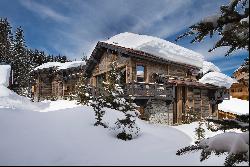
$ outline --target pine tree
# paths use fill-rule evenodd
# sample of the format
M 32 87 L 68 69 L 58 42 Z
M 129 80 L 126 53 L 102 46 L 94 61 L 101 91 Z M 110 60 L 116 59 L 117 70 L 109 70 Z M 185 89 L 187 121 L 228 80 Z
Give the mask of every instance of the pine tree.
M 237 116 L 236 119 L 226 119 L 222 120 L 216 119 L 207 119 L 209 125 L 211 122 L 215 124 L 217 126 L 211 127 L 209 127 L 210 130 L 215 132 L 216 131 L 221 130 L 225 132 L 227 131 L 225 130 L 236 129 L 240 129 L 242 132 L 249 131 L 249 115 L 239 115 L 241 116 Z
M 249 51 L 249 0 L 231 0 L 231 2 L 227 5 L 220 7 L 220 14 L 211 16 L 204 19 L 200 22 L 189 27 L 189 31 L 178 37 L 177 37 L 176 41 L 184 37 L 191 36 L 195 36 L 191 43 L 197 42 L 201 42 L 205 37 L 210 36 L 210 38 L 214 37 L 215 32 L 216 34 L 217 32 L 220 38 L 216 43 L 213 48 L 208 51 L 210 52 L 219 47 L 228 46 L 229 50 L 227 51 L 226 56 L 230 55 L 233 52 L 240 49 L 244 49 Z M 208 150 L 207 147 L 201 146 L 198 141 L 195 145 L 189 146 L 184 148 L 177 151 L 176 155 L 181 155 L 185 153 L 198 150 L 202 150 L 201 155 L 200 162 L 210 157 L 210 156 L 213 151 L 216 155 L 220 155 L 229 151 L 223 151 L 215 149 L 213 150 Z M 249 121 L 245 124 L 243 120 L 250 120 L 245 118 L 240 118 L 240 120 L 212 120 L 220 125 L 218 129 L 223 130 L 234 128 L 238 128 L 244 130 L 249 131 Z M 229 154 L 225 161 L 224 165 L 234 165 L 241 162 L 249 162 L 249 150 L 247 154 L 246 152 L 235 154 Z M 249 60 L 246 59 L 246 69 L 249 69 Z M 213 139 L 217 142 L 218 139 Z
M 124 112 L 125 116 L 126 117 L 122 119 L 118 119 L 116 123 L 115 122 L 116 126 L 114 129 L 114 130 L 118 131 L 117 138 L 123 140 L 131 140 L 135 137 L 139 135 L 140 129 L 136 124 L 136 119 L 138 118 L 139 114 L 138 110 L 137 112 L 134 105 L 132 102 L 125 102 L 125 104 L 123 104 L 122 109 L 121 111 Z
M 220 14 L 213 15 L 204 19 L 198 23 L 190 26 L 189 31 L 178 37 L 177 37 L 176 41 L 184 37 L 189 36 L 194 36 L 194 39 L 190 42 L 192 43 L 196 42 L 200 42 L 207 36 L 213 37 L 215 33 L 218 33 L 219 37 L 221 37 L 216 43 L 213 48 L 208 51 L 210 52 L 217 48 L 225 46 L 230 47 L 226 55 L 227 56 L 233 52 L 233 51 L 241 49 L 245 49 L 249 51 L 249 0 L 231 0 L 231 2 L 227 5 L 220 7 Z
M 14 46 L 13 67 L 14 83 L 13 87 L 14 89 L 18 94 L 27 96 L 28 94 L 30 78 L 31 65 L 29 61 L 30 60 L 28 55 L 27 53 L 27 49 L 25 43 L 24 37 L 24 33 L 21 27 L 18 27 L 16 33 L 15 32 Z
M 12 35 L 10 23 L 8 22 L 7 18 L 3 19 L 4 18 L 0 18 L 0 62 L 4 62 L 10 64 L 11 64 L 12 59 L 13 45 L 13 35 Z
M 117 63 L 118 62 L 114 61 L 110 64 L 110 70 L 108 73 L 107 82 L 105 82 L 105 92 L 107 92 L 105 99 L 108 108 L 109 107 L 115 109 L 124 113 L 125 114 L 125 118 L 117 120 L 116 125 L 113 129 L 118 132 L 117 137 L 118 138 L 124 140 L 130 140 L 134 138 L 136 136 L 138 136 L 140 129 L 136 124 L 135 122 L 137 117 L 138 117 L 140 112 L 136 111 L 136 106 L 133 102 L 132 104 L 132 100 L 130 97 L 127 101 L 123 98 L 122 97 L 123 91 L 119 84 L 119 81 L 121 77 L 119 68 L 117 67 Z
M 106 104 L 108 105 L 107 107 L 114 109 L 118 109 L 120 105 L 119 96 L 120 96 L 122 92 L 121 88 L 120 88 L 118 83 L 120 78 L 119 69 L 117 67 L 117 63 L 118 62 L 114 61 L 110 64 L 110 71 L 108 73 L 107 77 L 107 81 L 102 84 L 104 84 L 105 98 Z
M 93 100 L 92 94 L 91 90 L 92 90 L 89 84 L 88 83 L 87 78 L 85 76 L 81 75 L 79 80 L 76 86 L 76 98 L 79 104 L 86 105 L 90 105 L 91 100 Z
M 195 133 L 197 137 L 197 140 L 200 141 L 200 140 L 205 138 L 205 130 L 206 129 L 202 128 L 203 124 L 203 122 L 199 121 L 198 125 L 199 123 L 199 126 L 195 129 Z
M 102 109 L 106 106 L 105 105 L 104 97 L 101 95 L 97 96 L 96 95 L 93 99 L 93 100 L 90 105 L 92 106 L 95 112 L 95 114 L 96 118 L 95 116 L 96 121 L 94 125 L 95 126 L 103 126 L 105 128 L 109 127 L 103 122 L 103 117 L 105 113 L 104 109 Z

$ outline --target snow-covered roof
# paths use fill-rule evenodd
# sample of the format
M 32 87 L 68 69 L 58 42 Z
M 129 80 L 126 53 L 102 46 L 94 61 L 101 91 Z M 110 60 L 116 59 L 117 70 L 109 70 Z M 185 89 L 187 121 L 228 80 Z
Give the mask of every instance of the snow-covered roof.
M 3 85 L 7 87 L 8 85 L 9 87 L 9 81 L 11 66 L 9 65 L 0 65 L 0 85 Z
M 76 67 L 83 65 L 87 64 L 86 63 L 85 61 L 73 61 L 71 62 L 67 62 L 63 63 L 57 62 L 48 62 L 41 65 L 35 68 L 34 70 L 42 69 L 47 68 L 55 67 L 60 70 L 62 69 L 66 69 Z
M 225 88 L 229 89 L 233 83 L 237 83 L 237 80 L 234 79 L 222 73 L 218 72 L 210 72 L 206 74 L 199 80 L 200 83 L 207 84 L 205 83 L 210 84 L 221 87 L 227 87 Z
M 167 60 L 175 62 L 180 63 L 186 64 L 198 67 L 198 68 L 202 68 L 203 66 L 204 57 L 200 54 L 193 51 L 180 46 L 165 40 L 155 37 L 145 35 L 141 35 L 128 32 L 124 32 L 126 33 L 121 33 L 112 37 L 105 41 L 101 41 L 110 44 L 119 46 L 136 50 L 145 52 L 164 59 Z
M 233 113 L 238 115 L 249 114 L 249 101 L 230 97 L 230 100 L 223 100 L 223 102 L 218 105 L 218 109 L 224 111 L 224 112 L 228 112 Z
M 222 71 L 218 68 L 220 67 L 218 67 L 211 62 L 205 61 L 203 63 L 203 67 L 201 72 L 204 74 L 210 71 L 211 72 L 220 72 Z

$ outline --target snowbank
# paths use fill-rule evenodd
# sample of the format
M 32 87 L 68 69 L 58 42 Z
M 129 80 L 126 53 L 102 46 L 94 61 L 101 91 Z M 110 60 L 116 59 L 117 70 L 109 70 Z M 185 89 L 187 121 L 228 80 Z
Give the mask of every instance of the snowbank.
M 221 72 L 221 71 L 217 66 L 210 62 L 206 61 L 203 62 L 203 67 L 201 72 L 204 74 L 205 74 L 210 71 L 211 72 Z
M 48 62 L 41 65 L 35 68 L 34 70 L 42 69 L 47 68 L 55 67 L 60 70 L 60 69 L 64 69 L 76 67 L 81 66 L 86 64 L 86 62 L 84 61 L 73 61 L 71 62 L 67 62 L 63 63 L 57 62 Z
M 80 106 L 78 104 L 77 106 L 77 101 L 75 100 L 70 101 L 66 100 L 55 100 L 57 101 L 43 100 L 45 101 L 41 101 L 41 103 L 45 104 L 47 107 L 40 110 L 40 112 L 58 111 L 60 110 L 73 108 L 78 107 Z
M 171 127 L 160 127 L 147 124 L 137 119 L 138 126 L 144 131 L 142 135 L 130 141 L 125 141 L 117 139 L 111 130 L 93 126 L 95 119 L 94 112 L 91 107 L 83 106 L 79 106 L 72 109 L 61 109 L 60 111 L 46 112 L 21 112 L 15 109 L 0 109 L 0 129 L 1 133 L 0 144 L 0 165 L 80 165 L 155 165 L 178 164 L 182 165 L 189 164 L 200 164 L 199 159 L 194 156 L 188 160 L 183 157 L 176 156 L 175 153 L 179 148 L 189 144 L 191 140 L 187 135 Z M 117 118 L 121 118 L 124 114 L 115 110 L 105 109 L 106 113 L 104 119 L 111 127 L 115 125 Z
M 200 54 L 193 51 L 180 46 L 165 40 L 155 37 L 145 35 L 141 35 L 127 32 L 112 36 L 109 40 L 103 41 L 103 42 L 132 49 L 142 51 L 153 55 L 164 59 L 180 63 L 182 63 L 202 68 L 203 66 L 204 57 Z
M 229 89 L 233 83 L 237 83 L 238 82 L 234 79 L 222 73 L 216 72 L 210 72 L 206 74 L 198 81 L 204 84 L 210 84 L 221 87 L 227 87 L 225 88 Z
M 21 96 L 20 96 L 14 92 L 5 87 L 6 86 L 0 85 L 0 108 L 9 108 L 22 110 L 31 111 L 38 111 L 42 108 L 48 107 L 47 106 L 47 104 L 38 103 L 34 103 L 29 100 L 28 98 Z
M 3 85 L 7 87 L 9 86 L 9 81 L 11 66 L 9 65 L 0 65 L 0 85 Z
M 230 100 L 223 100 L 223 102 L 218 105 L 218 109 L 224 111 L 224 112 L 228 112 L 233 113 L 238 115 L 249 114 L 249 101 L 230 97 Z

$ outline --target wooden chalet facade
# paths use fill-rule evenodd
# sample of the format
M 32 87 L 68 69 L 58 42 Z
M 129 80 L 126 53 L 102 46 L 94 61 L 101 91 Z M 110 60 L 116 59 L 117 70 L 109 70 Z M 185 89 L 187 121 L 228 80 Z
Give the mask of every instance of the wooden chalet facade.
M 230 94 L 232 97 L 244 100 L 249 100 L 249 73 L 244 70 L 240 68 L 238 69 L 233 73 L 233 76 L 238 82 L 239 83 L 235 83 L 231 86 L 230 90 Z
M 159 114 L 163 116 L 167 124 L 179 124 L 188 119 L 188 112 L 194 112 L 203 117 L 211 116 L 218 117 L 218 104 L 223 101 L 224 98 L 229 98 L 228 90 L 223 87 L 219 87 L 212 85 L 199 83 L 196 78 L 200 69 L 198 67 L 166 60 L 148 53 L 104 42 L 98 42 L 87 63 L 85 73 L 89 80 L 90 84 L 98 90 L 101 90 L 102 81 L 106 80 L 107 73 L 110 69 L 109 65 L 113 61 L 117 61 L 118 65 L 122 74 L 120 83 L 124 91 L 123 95 L 125 98 L 131 96 L 135 97 L 134 101 L 140 108 L 141 118 L 148 120 L 155 118 Z
M 40 101 L 46 99 L 59 99 L 66 98 L 75 91 L 76 85 L 79 80 L 79 79 L 83 74 L 85 66 L 86 65 L 78 65 L 80 66 L 65 68 L 66 69 L 61 69 L 56 66 L 47 67 L 39 69 L 39 68 L 33 71 L 33 74 L 35 78 L 35 80 L 32 86 L 32 91 L 33 99 L 36 101 Z M 73 63 L 71 62 L 65 62 L 68 63 Z

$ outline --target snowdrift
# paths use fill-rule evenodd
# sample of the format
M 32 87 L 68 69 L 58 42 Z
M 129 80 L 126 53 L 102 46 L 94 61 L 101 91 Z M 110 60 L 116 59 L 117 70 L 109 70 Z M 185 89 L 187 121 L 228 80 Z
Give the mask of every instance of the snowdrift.
M 47 104 L 38 103 L 34 103 L 30 101 L 31 100 L 25 97 L 21 96 L 20 96 L 14 92 L 5 87 L 6 86 L 0 85 L 0 108 L 8 108 L 24 110 L 31 111 L 38 111 L 42 108 L 43 108 L 47 107 Z
M 7 87 L 9 86 L 9 81 L 11 66 L 9 65 L 0 65 L 0 85 L 3 85 Z

